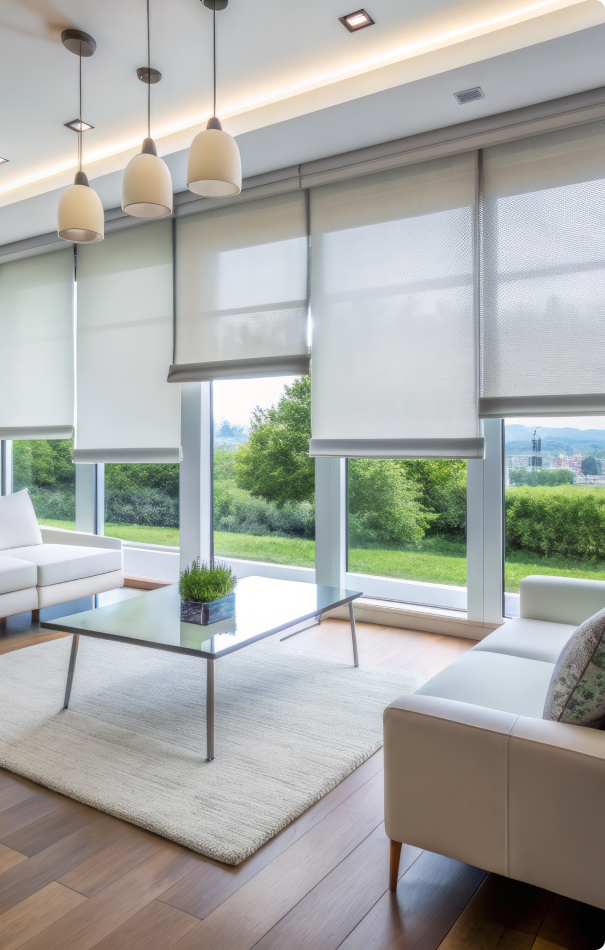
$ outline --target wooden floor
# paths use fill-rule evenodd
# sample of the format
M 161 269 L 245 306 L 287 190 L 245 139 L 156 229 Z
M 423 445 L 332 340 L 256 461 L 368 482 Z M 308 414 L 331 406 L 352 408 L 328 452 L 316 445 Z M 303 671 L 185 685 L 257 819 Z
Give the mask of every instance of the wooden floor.
M 468 950 L 595 950 L 605 942 L 605 912 L 492 875 L 441 856 L 403 846 L 397 894 L 387 891 L 389 843 L 384 832 L 382 755 L 378 752 L 308 811 L 236 869 L 222 865 L 0 769 L 0 950 L 251 950 Z M 409 668 L 431 675 L 473 645 L 470 641 L 359 623 L 360 665 Z M 290 649 L 308 649 L 349 657 L 352 643 L 346 622 L 327 621 L 286 641 Z M 0 630 L 0 652 L 24 647 L 43 638 L 37 625 L 24 622 Z

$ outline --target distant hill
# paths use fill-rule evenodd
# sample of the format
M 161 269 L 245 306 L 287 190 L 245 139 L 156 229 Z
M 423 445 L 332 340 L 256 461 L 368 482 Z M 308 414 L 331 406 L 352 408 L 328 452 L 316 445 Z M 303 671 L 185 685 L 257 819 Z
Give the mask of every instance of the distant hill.
M 566 427 L 559 428 L 553 427 L 540 427 L 537 434 L 542 440 L 542 446 L 546 449 L 545 440 L 558 442 L 562 441 L 572 443 L 605 443 L 605 429 L 589 429 L 581 430 L 576 428 Z M 518 424 L 505 425 L 505 442 L 516 442 L 531 443 L 534 428 Z

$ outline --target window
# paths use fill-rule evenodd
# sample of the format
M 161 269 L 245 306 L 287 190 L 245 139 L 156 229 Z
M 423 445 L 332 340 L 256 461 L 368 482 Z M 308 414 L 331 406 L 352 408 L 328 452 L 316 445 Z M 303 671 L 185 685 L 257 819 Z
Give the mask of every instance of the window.
M 75 530 L 75 466 L 72 461 L 72 440 L 55 439 L 57 440 L 13 440 L 13 492 L 27 488 L 39 523 L 45 525 Z
M 453 460 L 386 460 L 358 459 L 348 461 L 349 527 L 348 572 L 382 579 L 364 585 L 364 592 L 391 599 L 462 609 L 466 609 L 466 462 Z M 413 582 L 395 585 L 385 579 Z
M 179 547 L 179 463 L 151 463 L 147 464 L 131 463 L 105 464 L 105 534 L 128 541 Z
M 605 580 L 605 417 L 517 418 L 505 420 L 505 509 L 506 513 L 505 614 L 513 617 L 519 613 L 518 597 L 520 581 L 530 574 L 562 576 Z
M 293 566 L 315 568 L 314 484 L 315 464 L 308 454 L 310 431 L 310 380 L 308 376 L 216 381 L 213 385 L 214 442 L 214 555 Z

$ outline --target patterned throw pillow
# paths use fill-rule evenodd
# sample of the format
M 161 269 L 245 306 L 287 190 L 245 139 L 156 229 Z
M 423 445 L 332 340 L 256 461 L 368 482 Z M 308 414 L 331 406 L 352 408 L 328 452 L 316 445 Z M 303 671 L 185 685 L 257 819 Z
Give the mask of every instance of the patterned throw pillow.
M 605 608 L 594 615 L 578 627 L 564 648 L 554 669 L 543 712 L 543 718 L 593 728 L 600 728 L 605 722 Z

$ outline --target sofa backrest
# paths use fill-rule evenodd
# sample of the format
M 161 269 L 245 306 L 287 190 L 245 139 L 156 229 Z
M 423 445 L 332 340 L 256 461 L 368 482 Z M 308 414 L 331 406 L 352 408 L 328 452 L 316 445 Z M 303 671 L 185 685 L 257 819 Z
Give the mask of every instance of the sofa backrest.
M 520 617 L 529 619 L 579 625 L 605 607 L 605 582 L 600 581 L 571 578 L 531 575 L 522 580 L 520 584 Z
M 0 551 L 10 549 L 42 544 L 42 537 L 33 506 L 27 488 L 18 492 L 6 495 L 0 497 Z

